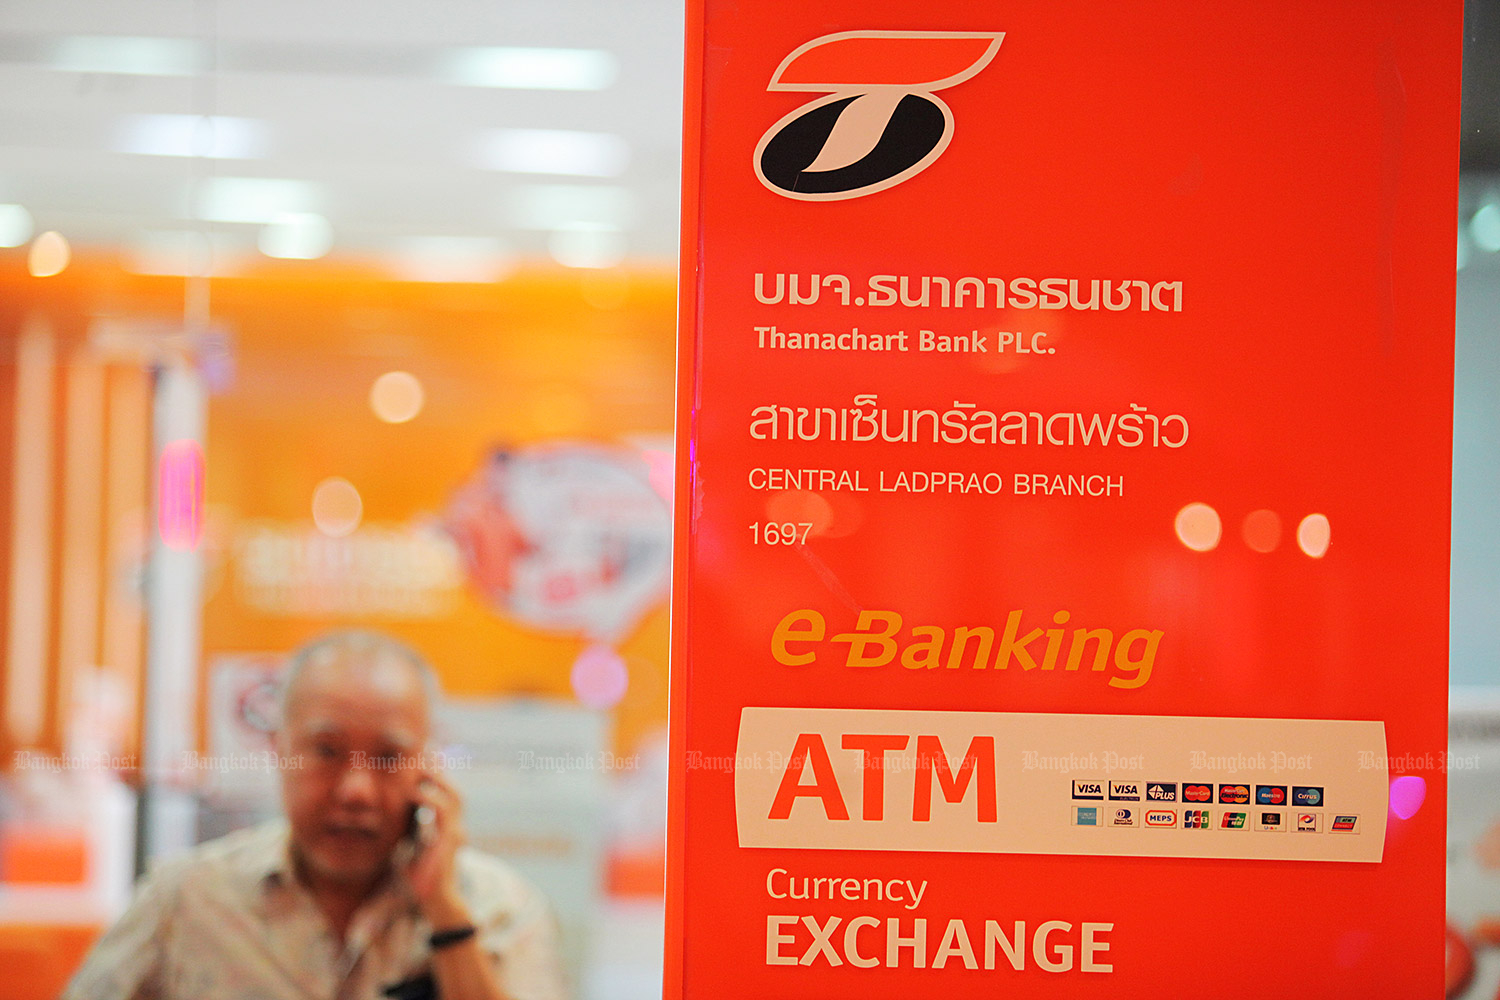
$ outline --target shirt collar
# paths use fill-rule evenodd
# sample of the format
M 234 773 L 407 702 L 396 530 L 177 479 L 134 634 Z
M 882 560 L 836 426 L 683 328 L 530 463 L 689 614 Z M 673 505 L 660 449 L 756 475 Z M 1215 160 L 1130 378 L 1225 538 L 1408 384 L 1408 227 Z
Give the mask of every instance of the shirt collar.
M 259 830 L 260 840 L 257 850 L 247 853 L 247 874 L 258 889 L 264 891 L 295 886 L 297 882 L 289 823 L 283 818 L 265 823 Z M 387 876 L 377 887 L 365 905 L 391 897 L 397 905 L 415 905 L 404 880 Z
M 295 879 L 291 847 L 290 828 L 285 818 L 268 822 L 262 829 L 262 839 L 258 850 L 249 853 L 246 858 L 248 873 L 257 886 L 290 885 Z

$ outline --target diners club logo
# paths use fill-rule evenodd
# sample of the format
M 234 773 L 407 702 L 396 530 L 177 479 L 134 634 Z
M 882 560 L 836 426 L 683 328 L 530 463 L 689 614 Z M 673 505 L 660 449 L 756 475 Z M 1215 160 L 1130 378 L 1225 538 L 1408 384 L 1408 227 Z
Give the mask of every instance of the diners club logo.
M 783 197 L 811 201 L 845 200 L 872 194 L 897 185 L 927 168 L 945 151 L 953 135 L 954 113 L 935 92 L 955 86 L 979 73 L 994 57 L 1005 34 L 994 32 L 852 31 L 823 35 L 792 50 L 773 74 L 767 90 L 826 94 L 790 112 L 762 135 L 753 154 L 755 174 L 766 187 Z

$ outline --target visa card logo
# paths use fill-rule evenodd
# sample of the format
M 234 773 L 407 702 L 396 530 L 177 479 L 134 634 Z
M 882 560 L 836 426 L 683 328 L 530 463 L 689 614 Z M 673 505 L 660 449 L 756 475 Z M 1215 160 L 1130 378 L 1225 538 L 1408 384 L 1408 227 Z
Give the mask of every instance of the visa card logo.
M 1103 783 L 1095 781 L 1083 781 L 1073 780 L 1072 785 L 1072 798 L 1086 800 L 1102 800 L 1104 796 Z
M 1117 801 L 1139 801 L 1141 797 L 1140 785 L 1136 782 L 1111 782 L 1109 784 L 1109 799 Z

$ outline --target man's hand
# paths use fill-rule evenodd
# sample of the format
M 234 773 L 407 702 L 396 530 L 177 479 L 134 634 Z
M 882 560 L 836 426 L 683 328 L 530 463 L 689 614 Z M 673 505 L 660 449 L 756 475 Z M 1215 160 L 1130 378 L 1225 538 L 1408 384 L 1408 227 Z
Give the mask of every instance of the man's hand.
M 470 915 L 459 893 L 456 875 L 456 855 L 466 838 L 462 822 L 462 803 L 456 791 L 434 771 L 425 769 L 418 782 L 415 804 L 431 817 L 424 836 L 418 840 L 416 852 L 407 870 L 407 877 L 413 894 L 423 914 L 434 929 L 439 931 L 464 926 L 470 922 Z
M 462 803 L 455 789 L 433 770 L 425 770 L 417 784 L 416 805 L 430 814 L 426 838 L 419 839 L 416 853 L 407 870 L 409 884 L 420 910 L 434 932 L 454 931 L 472 926 L 472 916 L 458 891 L 456 856 L 466 837 L 462 823 Z M 432 969 L 439 995 L 449 1000 L 504 1000 L 493 965 L 480 946 L 477 936 L 470 936 L 432 953 Z

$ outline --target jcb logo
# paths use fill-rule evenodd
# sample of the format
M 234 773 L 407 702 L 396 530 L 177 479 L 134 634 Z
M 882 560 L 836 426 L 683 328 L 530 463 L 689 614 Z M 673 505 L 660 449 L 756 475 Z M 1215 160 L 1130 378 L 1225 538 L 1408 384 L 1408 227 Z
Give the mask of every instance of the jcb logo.
M 871 194 L 899 184 L 930 166 L 947 148 L 953 133 L 953 112 L 935 93 L 969 79 L 991 62 L 1005 33 L 988 32 L 852 31 L 822 36 L 801 45 L 785 58 L 773 75 L 767 91 L 811 92 L 829 95 L 799 107 L 773 125 L 760 139 L 754 153 L 755 174 L 771 191 L 789 198 L 811 201 L 843 200 Z

